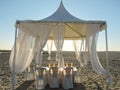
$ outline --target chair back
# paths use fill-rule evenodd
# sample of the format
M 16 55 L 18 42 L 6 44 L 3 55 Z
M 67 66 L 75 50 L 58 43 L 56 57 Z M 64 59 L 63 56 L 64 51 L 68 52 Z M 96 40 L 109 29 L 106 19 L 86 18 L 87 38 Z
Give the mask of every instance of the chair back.
M 73 67 L 73 63 L 66 63 L 66 67 Z
M 37 68 L 38 76 L 39 78 L 43 78 L 43 75 L 44 77 L 46 73 L 46 69 L 44 68 Z
M 50 76 L 57 77 L 58 77 L 58 67 L 51 67 L 50 70 Z
M 72 76 L 73 74 L 73 68 L 71 67 L 66 67 L 63 72 L 64 77 L 68 78 Z
M 52 67 L 54 67 L 54 64 L 52 63 L 50 63 L 48 64 L 49 68 Z

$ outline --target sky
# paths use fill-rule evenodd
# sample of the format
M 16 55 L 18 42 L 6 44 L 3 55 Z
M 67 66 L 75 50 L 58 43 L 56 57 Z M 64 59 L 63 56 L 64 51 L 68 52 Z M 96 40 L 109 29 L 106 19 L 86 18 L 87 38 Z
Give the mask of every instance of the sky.
M 14 43 L 15 31 L 15 24 L 16 20 L 39 20 L 47 17 L 54 13 L 56 11 L 60 4 L 61 0 L 0 0 L 0 49 L 3 50 L 11 50 Z M 62 0 L 65 7 L 72 15 L 78 18 L 86 20 L 103 20 L 107 22 L 108 41 L 108 50 L 111 51 L 120 51 L 120 0 Z M 97 50 L 102 51 L 106 50 L 105 49 L 105 31 L 103 31 L 99 33 L 99 35 L 97 49 Z M 63 51 L 64 50 L 73 50 L 73 48 L 72 41 L 68 41 L 64 43 Z

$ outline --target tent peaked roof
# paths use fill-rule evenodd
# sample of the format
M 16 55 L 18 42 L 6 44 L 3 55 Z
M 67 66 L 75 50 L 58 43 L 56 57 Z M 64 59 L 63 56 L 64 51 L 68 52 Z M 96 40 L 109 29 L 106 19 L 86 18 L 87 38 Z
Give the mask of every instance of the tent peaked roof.
M 60 5 L 56 12 L 54 13 L 50 16 L 42 20 L 43 21 L 47 21 L 60 22 L 84 22 L 84 20 L 79 19 L 70 14 L 65 8 L 62 2 L 62 0 L 60 4 Z
M 106 21 L 94 20 L 88 20 L 90 21 L 80 19 L 70 14 L 65 8 L 62 2 L 62 0 L 58 9 L 57 9 L 55 13 L 54 13 L 50 16 L 41 20 L 18 20 L 17 19 L 16 24 L 23 23 L 47 23 L 45 22 L 52 23 L 76 23 L 83 24 L 81 23 L 86 24 L 100 24 L 102 26 L 106 25 Z
M 55 11 L 52 15 L 48 17 L 38 21 L 39 22 L 53 22 L 57 23 L 55 22 L 60 23 L 78 23 L 91 24 L 101 24 L 101 26 L 104 25 L 106 25 L 106 21 L 94 20 L 89 20 L 89 21 L 81 19 L 78 18 L 69 13 L 64 6 L 62 0 L 59 7 L 56 11 L 56 13 Z

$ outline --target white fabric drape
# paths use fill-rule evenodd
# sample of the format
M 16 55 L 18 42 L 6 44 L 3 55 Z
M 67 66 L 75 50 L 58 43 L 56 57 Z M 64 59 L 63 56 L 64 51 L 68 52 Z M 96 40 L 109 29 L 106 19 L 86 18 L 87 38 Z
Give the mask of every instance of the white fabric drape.
M 48 60 L 51 60 L 51 53 L 53 42 L 53 40 L 48 40 L 47 43 L 48 55 Z
M 62 50 L 64 41 L 65 30 L 65 26 L 63 25 L 57 25 L 56 28 L 57 29 L 53 31 L 54 36 L 54 40 L 57 51 L 58 63 L 59 68 L 60 67 L 64 67 L 64 59 L 62 54 Z
M 31 40 L 32 36 L 31 38 L 29 34 L 24 32 L 21 30 L 19 30 L 19 31 L 16 43 L 16 51 L 15 55 L 16 53 L 15 64 L 15 73 L 18 74 L 24 71 L 25 69 L 26 71 L 26 69 L 30 64 L 33 58 L 34 54 L 34 47 L 31 46 L 31 42 L 32 44 Z M 14 51 L 14 47 L 13 47 L 10 57 L 9 62 L 11 70 L 13 71 L 13 65 Z
M 38 36 L 34 38 L 36 39 L 35 40 L 34 45 L 35 45 L 34 52 L 34 60 L 36 60 L 36 57 L 39 50 L 39 41 L 40 41 Z
M 96 47 L 97 43 L 98 35 L 100 29 L 99 25 L 95 24 L 97 25 L 93 24 L 95 25 L 91 24 L 88 24 L 86 28 L 86 46 L 88 50 L 89 54 L 90 60 L 91 61 L 93 70 L 99 73 L 101 73 L 107 75 L 109 83 L 113 82 L 112 81 L 112 78 L 110 74 L 108 74 L 110 73 L 106 71 L 102 66 L 100 62 L 96 51 Z
M 80 64 L 81 67 L 83 67 L 84 64 L 83 64 L 83 62 L 81 61 L 81 51 L 80 51 L 80 47 L 79 46 L 80 46 L 80 42 L 78 42 L 78 40 L 74 40 L 73 42 L 74 42 L 75 55 L 76 55 L 76 58 Z M 82 42 L 81 42 L 82 43 Z M 81 44 L 82 45 L 82 44 Z
M 43 24 L 43 30 L 42 28 L 39 36 L 39 40 L 38 47 L 39 45 L 37 54 L 36 59 L 36 65 L 37 65 L 41 66 L 42 62 L 42 57 L 43 49 L 46 43 L 51 30 L 49 30 L 47 29 L 51 26 L 44 26 Z
M 84 65 L 87 65 L 90 60 L 89 58 L 88 51 L 87 49 L 85 40 L 83 38 L 82 42 L 83 52 L 83 54 L 81 54 L 81 61 L 83 61 Z

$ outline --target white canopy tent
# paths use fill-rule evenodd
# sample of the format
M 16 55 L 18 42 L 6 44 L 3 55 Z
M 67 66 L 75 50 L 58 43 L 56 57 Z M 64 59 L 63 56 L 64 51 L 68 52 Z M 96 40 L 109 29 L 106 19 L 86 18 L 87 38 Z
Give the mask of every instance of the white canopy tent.
M 58 55 L 59 61 L 58 60 L 59 67 L 63 67 L 64 65 L 64 60 L 62 54 L 62 49 L 64 41 L 65 40 L 76 40 L 85 39 L 86 43 L 86 51 L 88 51 L 89 58 L 92 64 L 93 69 L 98 72 L 104 74 L 108 76 L 109 83 L 111 81 L 111 77 L 108 71 L 109 66 L 108 63 L 108 53 L 107 36 L 107 30 L 106 26 L 107 26 L 105 21 L 88 21 L 82 20 L 71 15 L 64 7 L 62 1 L 57 11 L 50 16 L 44 19 L 36 21 L 34 20 L 17 20 L 16 23 L 15 43 L 15 44 L 11 53 L 10 60 L 10 67 L 13 73 L 13 77 L 17 74 L 23 72 L 29 66 L 33 59 L 34 57 L 36 60 L 36 65 L 37 65 L 41 66 L 42 60 L 42 52 L 47 40 L 54 40 L 56 48 L 57 48 Z M 99 61 L 97 54 L 96 49 L 98 34 L 98 33 L 103 30 L 105 30 L 106 32 L 106 53 L 107 67 L 107 71 L 103 68 Z M 19 32 L 16 31 L 19 29 Z M 18 32 L 18 37 L 17 35 Z

